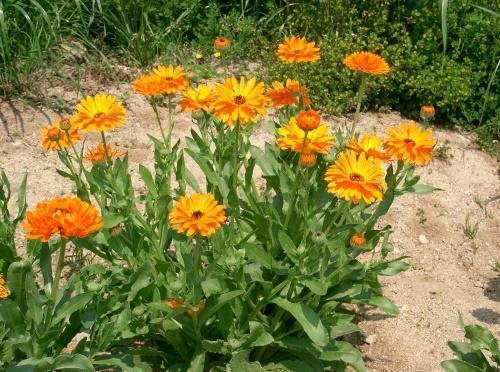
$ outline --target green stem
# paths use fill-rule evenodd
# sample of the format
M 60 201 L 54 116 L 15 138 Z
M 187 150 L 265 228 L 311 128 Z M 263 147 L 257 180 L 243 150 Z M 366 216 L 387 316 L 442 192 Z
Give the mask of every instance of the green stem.
M 204 238 L 200 237 L 196 238 L 196 243 L 193 248 L 192 256 L 193 264 L 192 263 L 193 276 L 192 280 L 193 284 L 193 304 L 195 308 L 192 313 L 193 326 L 198 342 L 201 342 L 200 325 L 198 321 L 198 314 L 197 307 L 201 300 L 201 284 L 199 274 L 199 270 L 201 270 L 201 254 L 203 245 L 202 240 Z
M 168 123 L 167 142 L 167 150 L 170 151 L 171 149 L 171 140 L 173 129 L 173 115 L 172 96 L 168 94 Z
M 111 159 L 108 150 L 108 145 L 107 147 L 104 131 L 101 131 L 101 136 L 104 148 L 106 158 L 108 165 L 111 165 Z
M 353 122 L 350 133 L 350 136 L 353 137 L 357 125 L 359 121 L 361 105 L 363 97 L 364 97 L 366 86 L 366 76 L 367 75 L 363 74 L 362 79 L 358 93 L 357 98 L 357 104 L 355 116 Z
M 300 160 L 304 152 L 307 143 L 308 131 L 305 131 L 305 133 L 303 141 L 299 155 L 299 159 L 297 165 L 295 174 L 296 174 L 295 182 L 293 187 L 291 204 L 290 203 L 288 208 L 284 226 L 286 230 L 287 229 L 295 204 L 297 200 L 298 194 L 298 190 L 301 180 L 300 164 Z
M 162 138 L 166 146 L 167 142 L 167 140 L 164 131 L 161 121 L 161 118 L 157 107 L 155 102 L 152 100 L 151 99 L 150 103 L 152 107 L 156 117 L 160 130 Z

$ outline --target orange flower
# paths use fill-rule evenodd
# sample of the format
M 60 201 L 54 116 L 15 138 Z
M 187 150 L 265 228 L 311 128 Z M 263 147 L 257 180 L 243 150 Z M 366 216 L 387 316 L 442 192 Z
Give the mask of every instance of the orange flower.
M 311 101 L 308 94 L 308 90 L 305 85 L 300 85 L 298 81 L 296 80 L 291 79 L 287 79 L 286 83 L 286 87 L 295 93 L 300 95 L 302 96 L 302 100 L 304 105 L 309 105 Z
M 365 237 L 361 234 L 356 234 L 351 237 L 350 242 L 352 246 L 357 247 L 363 246 L 366 242 L 366 241 Z
M 205 306 L 205 301 L 200 301 L 196 306 L 196 311 L 198 314 L 202 312 L 204 310 Z M 186 312 L 186 315 L 190 317 L 192 317 L 193 313 L 194 312 L 190 309 L 189 308 Z
M 87 131 L 95 130 L 98 131 L 103 131 L 115 128 L 125 123 L 126 117 L 126 111 L 121 102 L 118 101 L 117 98 L 111 95 L 99 94 L 93 96 L 88 96 L 79 102 L 76 107 L 77 112 L 73 116 L 72 121 L 78 128 Z
M 401 123 L 399 128 L 389 128 L 388 130 L 389 134 L 383 145 L 384 148 L 389 155 L 403 161 L 405 163 L 413 163 L 417 165 L 423 165 L 429 162 L 432 158 L 432 151 L 436 143 L 436 140 L 432 138 L 432 129 L 423 130 L 418 124 L 411 120 L 408 124 Z
M 220 49 L 225 49 L 230 46 L 230 40 L 222 36 L 219 36 L 215 38 L 214 43 L 214 47 L 217 49 L 222 50 Z
M 321 121 L 320 115 L 318 112 L 312 109 L 308 109 L 310 110 L 302 111 L 300 112 L 297 117 L 297 124 L 299 128 L 305 131 L 310 131 L 316 129 L 320 124 L 320 119 Z
M 163 94 L 171 94 L 180 92 L 184 90 L 188 85 L 188 81 L 182 67 L 178 66 L 174 68 L 172 65 L 166 66 L 160 65 L 153 70 L 151 74 L 158 76 L 161 80 L 161 89 Z
M 279 45 L 276 54 L 279 58 L 279 59 L 288 64 L 293 62 L 297 63 L 312 62 L 316 61 L 320 59 L 319 48 L 315 46 L 315 42 L 308 42 L 305 37 L 300 38 L 293 36 L 291 37 L 286 37 L 283 43 Z
M 277 81 L 272 81 L 272 88 L 267 88 L 267 94 L 268 98 L 272 101 L 273 106 L 277 107 L 287 105 L 291 105 L 299 103 L 293 91 L 283 86 L 283 84 Z
M 314 153 L 310 152 L 306 152 L 302 153 L 299 160 L 301 165 L 308 167 L 314 166 L 316 163 L 317 157 Z
M 352 137 L 346 147 L 354 151 L 358 154 L 364 153 L 367 158 L 372 157 L 380 160 L 385 162 L 389 160 L 390 156 L 383 152 L 379 150 L 382 144 L 380 139 L 375 135 L 364 133 L 360 140 L 353 138 Z
M 160 95 L 164 93 L 166 89 L 166 85 L 165 80 L 160 77 L 159 75 L 150 73 L 149 74 L 141 75 L 138 79 L 134 81 L 133 85 L 133 89 L 138 93 L 147 96 L 153 96 Z
M 234 76 L 226 80 L 223 84 L 216 84 L 215 89 L 215 97 L 213 105 L 214 115 L 228 125 L 234 125 L 238 120 L 240 124 L 244 125 L 250 121 L 255 121 L 258 115 L 264 115 L 266 112 L 266 107 L 267 99 L 264 95 L 264 84 L 261 82 L 257 83 L 255 78 L 246 81 L 244 77 L 240 78 L 239 82 Z
M 27 212 L 23 227 L 26 232 L 27 239 L 39 239 L 46 243 L 52 236 L 59 235 L 65 239 L 76 238 L 83 238 L 97 231 L 102 227 L 103 221 L 99 213 L 94 206 L 76 197 L 63 197 L 49 200 L 38 203 L 34 211 Z
M 370 52 L 355 52 L 344 58 L 343 62 L 349 69 L 363 72 L 367 74 L 373 74 L 380 75 L 389 73 L 390 69 L 388 64 L 385 59 L 378 55 Z
M 324 124 L 319 125 L 317 128 L 311 131 L 307 132 L 307 139 L 304 151 L 302 149 L 306 132 L 298 127 L 296 117 L 291 117 L 288 125 L 278 129 L 278 133 L 281 137 L 276 141 L 279 148 L 283 150 L 290 149 L 298 153 L 304 152 L 305 153 L 315 153 L 326 154 L 329 152 L 329 148 L 334 145 L 333 136 L 330 134 L 328 126 Z
M 53 125 L 48 125 L 41 129 L 41 141 L 42 145 L 45 150 L 58 150 L 62 148 L 67 148 L 71 147 L 71 143 L 77 143 L 80 139 L 80 135 L 77 129 L 71 126 L 71 122 L 67 119 L 60 119 L 55 121 Z
M 213 194 L 206 194 L 196 193 L 191 196 L 182 196 L 179 202 L 176 203 L 169 216 L 171 226 L 181 233 L 185 233 L 190 237 L 196 232 L 205 237 L 214 234 L 216 229 L 220 228 L 226 220 L 225 212 L 223 206 L 218 204 Z
M 371 157 L 367 159 L 363 152 L 358 156 L 354 151 L 350 150 L 349 151 L 340 153 L 338 160 L 330 166 L 325 174 L 325 179 L 328 184 L 328 192 L 335 194 L 339 197 L 348 201 L 352 200 L 356 205 L 362 198 L 368 205 L 377 200 L 382 200 L 383 196 L 382 192 L 385 186 L 383 181 L 384 173 L 380 161 Z
M 183 306 L 184 306 L 184 301 L 180 299 L 170 299 L 165 301 L 165 305 L 174 310 Z M 205 301 L 201 300 L 196 306 L 196 312 L 199 313 L 205 308 Z M 192 317 L 193 313 L 192 309 L 188 309 L 185 313 L 187 316 Z
M 189 86 L 186 91 L 182 93 L 183 98 L 178 102 L 181 107 L 181 111 L 187 111 L 195 113 L 201 110 L 208 112 L 210 110 L 210 106 L 214 99 L 213 93 L 210 87 L 206 84 L 199 84 L 195 90 Z
M 435 109 L 433 105 L 423 105 L 421 108 L 420 113 L 420 117 L 424 120 L 431 120 L 434 118 L 435 114 Z
M 100 165 L 106 163 L 106 154 L 104 145 L 101 143 L 89 149 L 89 151 L 85 154 L 84 159 L 90 162 L 95 165 Z M 113 149 L 110 144 L 106 146 L 108 155 L 111 160 L 124 156 L 126 153 L 126 151 Z
M 6 299 L 10 294 L 10 292 L 6 286 L 4 285 L 6 284 L 4 278 L 2 274 L 0 274 L 0 300 Z

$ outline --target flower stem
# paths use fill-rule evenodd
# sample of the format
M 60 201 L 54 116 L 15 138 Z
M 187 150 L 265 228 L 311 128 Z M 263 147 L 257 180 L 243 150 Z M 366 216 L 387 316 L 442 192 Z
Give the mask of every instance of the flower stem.
M 366 76 L 367 75 L 363 74 L 360 86 L 357 97 L 357 104 L 356 111 L 350 133 L 350 136 L 353 137 L 357 125 L 359 121 L 361 105 L 362 101 L 364 97 L 366 86 Z
M 106 158 L 108 165 L 111 165 L 111 159 L 108 151 L 108 147 L 106 141 L 104 131 L 100 131 L 103 144 Z
M 161 121 L 161 119 L 156 103 L 152 100 L 151 99 L 150 103 L 152 107 L 156 117 L 160 130 L 162 138 L 166 146 L 167 142 L 166 137 L 164 131 Z

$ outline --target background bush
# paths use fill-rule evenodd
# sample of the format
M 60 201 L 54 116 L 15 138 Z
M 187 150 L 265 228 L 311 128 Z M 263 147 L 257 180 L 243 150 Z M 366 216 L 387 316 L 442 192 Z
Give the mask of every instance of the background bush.
M 439 118 L 464 126 L 488 125 L 480 132 L 488 138 L 498 138 L 498 96 L 500 84 L 494 72 L 500 61 L 500 4 L 484 0 L 458 0 L 447 2 L 444 20 L 447 36 L 443 39 L 441 2 L 430 0 L 411 0 L 405 1 L 383 0 L 371 1 L 353 0 L 269 0 L 265 1 L 195 0 L 164 1 L 160 0 L 41 0 L 35 1 L 3 0 L 2 5 L 4 17 L 0 19 L 0 83 L 4 95 L 29 88 L 30 76 L 42 66 L 54 64 L 67 51 L 58 47 L 70 38 L 83 44 L 89 52 L 107 62 L 107 55 L 119 56 L 122 63 L 148 67 L 161 57 L 186 60 L 182 54 L 198 52 L 211 53 L 213 38 L 218 35 L 228 36 L 234 42 L 225 57 L 236 60 L 247 59 L 264 60 L 265 77 L 268 81 L 290 73 L 285 65 L 275 62 L 274 51 L 277 43 L 286 35 L 304 35 L 319 42 L 322 53 L 321 61 L 298 72 L 308 85 L 317 108 L 332 113 L 343 113 L 353 110 L 357 83 L 350 77 L 351 73 L 340 62 L 346 54 L 360 49 L 380 52 L 390 63 L 394 71 L 386 78 L 372 79 L 365 109 L 388 107 L 415 117 L 421 104 L 430 102 L 436 106 Z

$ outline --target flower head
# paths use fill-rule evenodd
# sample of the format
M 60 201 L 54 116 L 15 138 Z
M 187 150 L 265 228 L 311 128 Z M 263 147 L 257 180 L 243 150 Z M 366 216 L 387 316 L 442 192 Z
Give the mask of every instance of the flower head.
M 115 96 L 102 94 L 98 94 L 94 96 L 88 96 L 79 102 L 76 107 L 76 112 L 71 121 L 80 129 L 87 131 L 95 130 L 98 131 L 103 131 L 115 128 L 125 123 L 126 117 L 126 111 L 122 104 L 117 99 Z
M 196 193 L 191 196 L 182 196 L 171 211 L 169 217 L 170 223 L 174 229 L 181 233 L 185 233 L 191 237 L 196 231 L 202 236 L 211 236 L 226 220 L 225 212 L 223 206 L 218 204 L 213 194 L 206 194 Z
M 283 150 L 288 149 L 298 153 L 313 153 L 327 154 L 330 147 L 334 145 L 333 136 L 330 134 L 328 126 L 324 124 L 319 125 L 317 128 L 311 131 L 307 132 L 307 138 L 305 149 L 302 152 L 302 147 L 304 143 L 304 139 L 306 132 L 298 127 L 296 117 L 291 117 L 288 125 L 278 129 L 278 134 L 281 136 L 276 141 L 279 148 Z
M 89 149 L 87 153 L 85 154 L 84 159 L 90 162 L 95 165 L 100 165 L 105 163 L 107 159 L 105 149 L 107 150 L 107 154 L 111 160 L 124 156 L 126 153 L 126 151 L 114 149 L 109 144 L 105 146 L 101 143 Z
M 305 86 L 300 86 L 299 82 L 291 79 L 287 79 L 285 87 L 281 82 L 275 81 L 272 82 L 272 87 L 267 89 L 266 93 L 268 97 L 272 102 L 273 106 L 277 107 L 287 105 L 294 105 L 298 103 L 298 98 L 302 96 L 302 100 L 305 105 L 310 105 L 310 100 Z
M 423 130 L 418 124 L 411 120 L 408 124 L 402 123 L 400 124 L 399 128 L 393 127 L 388 129 L 388 136 L 384 142 L 383 146 L 387 153 L 391 156 L 406 163 L 413 163 L 417 165 L 423 165 L 429 162 L 432 158 L 432 151 L 436 143 L 436 140 L 432 138 L 432 129 Z
M 421 108 L 420 113 L 420 117 L 424 120 L 428 121 L 433 119 L 435 115 L 435 109 L 433 105 L 423 105 Z
M 6 299 L 10 294 L 10 292 L 6 286 L 6 283 L 4 278 L 2 274 L 0 274 L 0 300 Z
M 136 80 L 134 81 L 133 86 L 134 91 L 145 96 L 155 96 L 163 94 L 167 88 L 167 85 L 164 79 L 162 79 L 158 74 L 147 73 L 149 74 L 142 75 Z
M 203 58 L 205 56 L 201 53 L 196 53 L 195 56 L 196 60 L 197 58 L 198 60 Z
M 169 299 L 164 302 L 166 306 L 167 306 L 171 309 L 174 310 L 183 306 L 184 306 L 184 301 L 180 299 Z M 205 308 L 205 301 L 201 300 L 196 306 L 196 312 L 199 313 Z M 188 309 L 185 313 L 187 316 L 192 317 L 193 313 L 192 309 Z
M 355 234 L 350 238 L 350 242 L 353 247 L 359 247 L 363 246 L 366 242 L 366 240 L 363 234 Z
M 386 153 L 380 150 L 382 143 L 380 139 L 375 135 L 365 133 L 359 140 L 352 137 L 346 147 L 354 151 L 358 154 L 364 153 L 367 158 L 372 157 L 379 160 L 383 161 L 387 161 L 391 158 Z
M 225 37 L 221 36 L 219 36 L 215 38 L 214 43 L 214 47 L 217 49 L 222 50 L 220 49 L 225 49 L 230 46 L 230 40 Z
M 383 196 L 383 190 L 385 186 L 383 181 L 384 173 L 379 160 L 372 158 L 367 158 L 363 152 L 358 156 L 354 151 L 349 150 L 340 154 L 338 159 L 334 164 L 330 166 L 325 174 L 325 179 L 328 184 L 328 192 L 335 194 L 339 197 L 348 201 L 352 200 L 356 205 L 362 198 L 368 205 L 377 200 L 382 200 Z
M 188 85 L 188 81 L 185 73 L 183 67 L 179 66 L 175 67 L 171 65 L 166 66 L 160 65 L 153 69 L 152 74 L 157 76 L 160 78 L 162 86 L 162 94 L 172 94 L 180 92 L 184 90 Z
M 297 37 L 293 36 L 291 37 L 286 37 L 283 43 L 279 45 L 276 54 L 280 60 L 288 64 L 296 62 L 294 63 L 314 62 L 320 59 L 319 48 L 315 46 L 315 42 L 308 42 L 305 37 Z
M 23 227 L 26 232 L 27 239 L 39 239 L 46 243 L 53 236 L 59 235 L 65 239 L 74 238 L 83 238 L 97 231 L 102 227 L 103 221 L 101 216 L 95 207 L 88 203 L 83 201 L 77 197 L 62 197 L 48 200 L 38 203 L 34 211 L 27 212 Z
M 48 125 L 41 129 L 40 133 L 41 135 L 41 141 L 42 145 L 45 150 L 59 150 L 63 148 L 67 148 L 71 147 L 71 143 L 77 143 L 80 139 L 80 135 L 77 129 L 72 126 L 69 119 L 61 119 L 55 121 L 52 125 Z
M 300 155 L 300 159 L 299 160 L 301 165 L 307 167 L 311 167 L 315 165 L 316 163 L 317 157 L 315 153 L 311 152 L 305 152 Z
M 250 121 L 255 121 L 258 115 L 264 115 L 266 112 L 266 107 L 267 99 L 264 95 L 264 84 L 261 82 L 257 83 L 255 77 L 247 81 L 243 76 L 239 81 L 234 77 L 227 79 L 224 83 L 215 85 L 215 99 L 212 107 L 214 111 L 215 116 L 228 125 L 234 125 L 238 120 L 240 124 L 244 125 Z
M 220 58 L 221 57 L 221 53 L 218 51 L 217 51 L 213 53 L 213 56 L 216 58 Z
M 195 113 L 201 110 L 208 111 L 210 110 L 210 106 L 214 99 L 212 90 L 209 85 L 203 84 L 199 84 L 195 90 L 191 87 L 188 87 L 186 91 L 181 94 L 183 98 L 178 102 L 181 107 L 181 111 L 187 111 Z
M 311 101 L 308 94 L 308 90 L 306 86 L 305 85 L 301 85 L 297 80 L 291 79 L 287 79 L 286 83 L 286 87 L 296 94 L 301 96 L 304 105 L 308 105 L 312 102 Z
M 321 119 L 320 114 L 316 111 L 312 109 L 308 109 L 310 110 L 302 111 L 300 112 L 297 117 L 297 124 L 299 128 L 305 131 L 310 131 L 315 129 L 320 125 L 320 121 Z
M 367 74 L 373 74 L 380 75 L 389 73 L 390 69 L 388 64 L 385 59 L 378 55 L 370 52 L 356 52 L 351 54 L 344 58 L 343 62 L 349 69 L 363 72 Z

